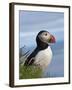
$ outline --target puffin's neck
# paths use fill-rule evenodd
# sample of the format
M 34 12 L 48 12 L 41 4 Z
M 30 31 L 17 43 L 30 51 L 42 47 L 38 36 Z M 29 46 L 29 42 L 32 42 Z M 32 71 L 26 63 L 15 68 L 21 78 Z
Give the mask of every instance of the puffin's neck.
M 38 40 L 37 43 L 37 48 L 41 49 L 39 50 L 43 50 L 47 48 L 48 48 L 49 45 L 47 43 L 43 42 L 40 40 Z

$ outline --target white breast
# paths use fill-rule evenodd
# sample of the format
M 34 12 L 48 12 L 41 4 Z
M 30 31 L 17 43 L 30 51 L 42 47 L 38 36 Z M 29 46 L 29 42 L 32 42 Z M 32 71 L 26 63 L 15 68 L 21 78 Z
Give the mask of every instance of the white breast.
M 39 65 L 40 65 L 42 69 L 46 69 L 50 63 L 52 58 L 52 51 L 50 47 L 50 45 L 47 49 L 43 50 L 42 50 L 36 55 L 34 64 Z

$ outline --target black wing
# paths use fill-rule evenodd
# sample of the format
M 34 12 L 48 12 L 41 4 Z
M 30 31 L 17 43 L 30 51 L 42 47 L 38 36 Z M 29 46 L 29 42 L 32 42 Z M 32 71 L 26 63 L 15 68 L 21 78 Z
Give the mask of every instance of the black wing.
M 24 65 L 32 65 L 34 63 L 36 54 L 40 51 L 39 50 L 37 47 L 30 55 L 25 62 Z

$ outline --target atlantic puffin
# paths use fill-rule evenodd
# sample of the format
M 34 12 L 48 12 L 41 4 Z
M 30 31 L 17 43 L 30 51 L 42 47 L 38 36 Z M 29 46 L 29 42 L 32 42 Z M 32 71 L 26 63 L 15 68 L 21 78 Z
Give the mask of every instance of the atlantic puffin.
M 43 68 L 43 70 L 47 68 L 50 63 L 52 59 L 52 51 L 50 45 L 50 43 L 55 43 L 56 41 L 54 36 L 47 31 L 43 30 L 41 31 L 37 34 L 36 39 L 37 46 L 34 50 L 28 57 L 24 64 L 25 66 L 34 65 L 39 66 L 42 70 Z

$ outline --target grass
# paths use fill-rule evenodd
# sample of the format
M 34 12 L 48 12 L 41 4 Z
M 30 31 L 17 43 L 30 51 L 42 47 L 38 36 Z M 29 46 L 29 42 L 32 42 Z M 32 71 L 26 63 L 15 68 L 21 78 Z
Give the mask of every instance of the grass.
M 20 49 L 20 56 L 19 54 L 20 58 L 19 69 L 19 79 L 28 79 L 37 78 L 41 78 L 43 74 L 42 69 L 38 66 L 35 65 L 25 66 L 23 64 L 27 58 L 29 54 L 29 51 L 25 52 L 24 53 L 22 56 L 22 49 L 25 49 L 25 47 L 24 47 Z
M 40 78 L 42 77 L 42 71 L 40 67 L 33 65 L 29 66 L 25 66 L 20 64 L 19 71 L 19 78 L 22 79 L 27 79 Z

